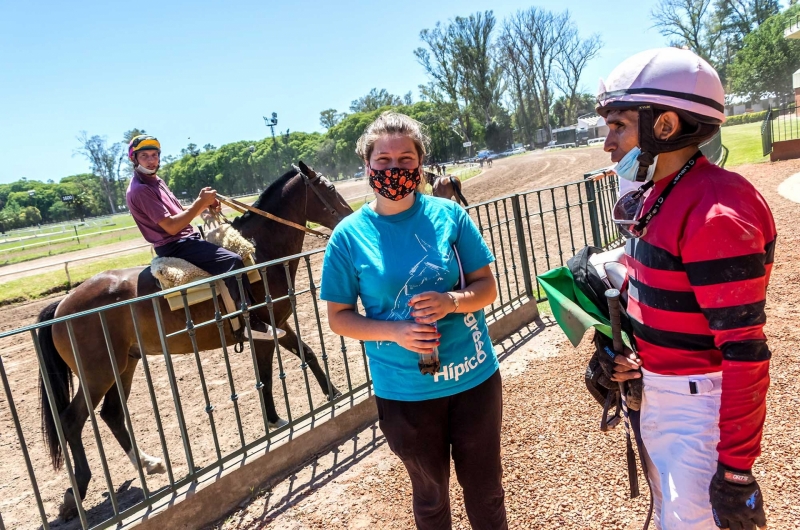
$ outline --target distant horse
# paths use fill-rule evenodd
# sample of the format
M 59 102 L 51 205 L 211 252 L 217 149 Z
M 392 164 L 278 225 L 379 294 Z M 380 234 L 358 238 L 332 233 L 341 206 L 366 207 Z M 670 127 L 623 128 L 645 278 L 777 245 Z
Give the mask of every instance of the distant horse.
M 462 182 L 458 178 L 451 175 L 440 177 L 433 176 L 433 190 L 432 194 L 435 196 L 454 200 L 463 206 L 468 206 L 468 202 L 462 193 Z
M 149 456 L 133 445 L 125 424 L 123 411 L 99 315 L 89 315 L 72 320 L 73 334 L 85 374 L 86 389 L 94 409 L 103 400 L 100 416 L 106 423 L 125 452 L 135 464 L 137 455 L 147 473 L 164 473 L 164 467 L 160 459 Z M 39 340 L 44 363 L 44 373 L 48 374 L 58 415 L 72 455 L 80 498 L 85 498 L 91 474 L 81 436 L 89 411 L 81 387 L 72 396 L 72 374 L 77 368 L 65 322 L 39 329 Z M 253 206 L 304 227 L 309 220 L 331 229 L 353 211 L 330 182 L 300 162 L 301 172 L 290 170 L 267 188 Z M 38 321 L 42 322 L 159 292 L 149 266 L 103 272 L 87 280 L 61 301 L 51 304 L 41 312 Z M 162 349 L 157 320 L 150 300 L 133 304 L 138 326 L 135 330 L 128 304 L 105 311 L 111 344 L 127 400 L 136 367 L 142 355 L 161 355 Z M 260 263 L 301 253 L 305 232 L 248 212 L 233 221 L 233 225 L 243 236 L 255 243 L 256 262 Z M 270 429 L 287 424 L 277 414 L 272 393 L 274 343 L 270 341 L 253 341 Z M 54 420 L 45 391 L 44 382 L 40 380 L 40 400 L 43 430 L 54 468 L 58 470 L 64 462 Z M 285 299 L 274 304 L 273 311 L 276 326 L 286 331 L 279 344 L 299 357 L 297 336 L 287 321 L 292 313 L 292 301 Z M 274 299 L 286 295 L 295 278 L 299 263 L 295 260 L 289 264 L 290 280 L 282 268 L 270 268 L 266 274 L 270 293 Z M 315 353 L 302 342 L 306 362 L 329 401 L 340 394 L 322 370 Z M 164 335 L 186 328 L 185 311 L 172 311 L 162 296 L 159 300 Z M 198 351 L 222 348 L 218 326 L 205 326 L 194 330 Z M 194 353 L 191 337 L 185 333 L 165 339 L 171 355 Z M 190 307 L 193 322 L 213 320 L 215 313 L 214 302 L 210 300 Z M 65 519 L 73 517 L 78 513 L 75 497 L 71 488 L 66 491 L 59 515 Z M 256 300 L 265 300 L 265 292 L 262 282 L 255 282 L 252 286 Z M 263 322 L 270 322 L 269 308 L 264 307 L 254 311 Z M 234 336 L 229 326 L 224 326 L 226 344 L 234 344 Z

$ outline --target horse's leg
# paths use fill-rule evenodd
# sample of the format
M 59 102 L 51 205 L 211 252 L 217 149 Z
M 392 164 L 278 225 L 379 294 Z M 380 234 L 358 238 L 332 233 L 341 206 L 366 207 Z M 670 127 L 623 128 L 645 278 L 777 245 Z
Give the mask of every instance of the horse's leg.
M 82 439 L 82 431 L 89 414 L 83 394 L 83 388 L 80 384 L 70 403 L 60 414 L 60 418 L 65 438 L 72 452 L 75 477 L 78 487 L 79 498 L 84 500 L 91 477 L 91 473 Z M 65 493 L 63 502 L 59 510 L 59 516 L 64 520 L 68 520 L 77 516 L 77 505 L 73 490 L 69 488 Z M 96 404 L 102 394 L 96 397 L 90 388 L 89 392 L 93 404 Z
M 279 417 L 276 409 L 273 392 L 273 379 L 272 374 L 274 351 L 275 346 L 273 341 L 254 341 L 256 356 L 259 372 L 259 377 L 261 382 L 264 386 L 263 392 L 267 411 L 267 417 L 270 431 L 279 428 L 289 423 L 284 419 Z
M 330 392 L 329 394 L 328 380 L 313 350 L 304 342 L 302 342 L 303 350 L 305 361 L 312 372 L 323 392 L 330 401 L 341 395 L 341 393 L 335 386 L 331 380 L 330 385 Z M 279 344 L 290 351 L 300 359 L 300 353 L 298 349 L 298 338 L 294 331 L 287 326 L 283 326 L 286 333 L 283 337 L 279 339 Z
M 135 468 L 137 468 L 136 457 L 137 452 L 143 468 L 148 475 L 167 472 L 161 459 L 145 454 L 139 447 L 134 447 L 125 423 L 124 414 L 116 382 L 106 394 L 99 416 L 104 420 Z M 120 376 L 123 386 L 124 395 L 127 402 L 130 392 L 133 378 L 139 359 L 129 358 L 125 370 Z

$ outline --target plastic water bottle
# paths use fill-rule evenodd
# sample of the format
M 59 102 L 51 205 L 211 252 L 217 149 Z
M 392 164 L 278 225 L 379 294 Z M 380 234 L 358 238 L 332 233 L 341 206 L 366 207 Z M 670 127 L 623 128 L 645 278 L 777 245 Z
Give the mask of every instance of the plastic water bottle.
M 426 375 L 434 375 L 439 371 L 440 365 L 438 347 L 433 345 L 433 353 L 419 354 L 418 365 L 421 374 Z M 432 325 L 434 329 L 438 332 L 438 328 L 435 321 Z M 438 338 L 431 341 L 435 344 L 439 340 Z

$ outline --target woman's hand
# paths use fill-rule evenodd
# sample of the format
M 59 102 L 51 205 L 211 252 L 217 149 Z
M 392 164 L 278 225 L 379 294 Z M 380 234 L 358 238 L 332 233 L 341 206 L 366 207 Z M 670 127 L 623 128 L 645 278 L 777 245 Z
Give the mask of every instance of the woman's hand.
M 441 293 L 433 291 L 429 291 L 413 296 L 408 304 L 413 308 L 411 315 L 417 323 L 426 324 L 430 324 L 441 319 L 455 310 L 455 306 L 451 297 L 446 293 Z
M 392 323 L 393 325 L 392 341 L 409 350 L 417 353 L 428 354 L 432 353 L 434 346 L 439 346 L 439 339 L 441 336 L 433 326 L 409 321 L 397 321 Z

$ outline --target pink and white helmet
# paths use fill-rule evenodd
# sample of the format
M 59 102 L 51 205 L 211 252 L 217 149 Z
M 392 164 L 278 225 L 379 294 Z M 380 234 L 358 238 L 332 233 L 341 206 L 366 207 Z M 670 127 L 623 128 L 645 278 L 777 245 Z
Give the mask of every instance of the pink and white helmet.
M 699 122 L 717 125 L 725 123 L 724 106 L 725 93 L 717 73 L 709 63 L 691 51 L 677 48 L 658 48 L 639 53 L 627 59 L 614 69 L 605 81 L 601 80 L 597 98 L 598 102 L 597 112 L 605 117 L 612 109 L 633 109 L 649 104 L 657 108 L 683 111 Z

